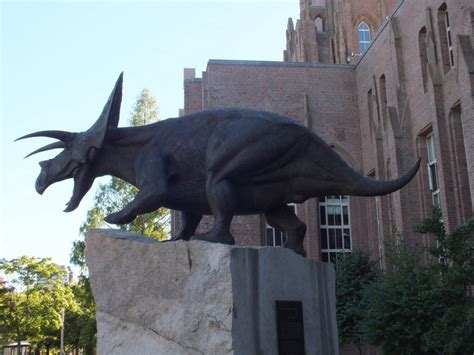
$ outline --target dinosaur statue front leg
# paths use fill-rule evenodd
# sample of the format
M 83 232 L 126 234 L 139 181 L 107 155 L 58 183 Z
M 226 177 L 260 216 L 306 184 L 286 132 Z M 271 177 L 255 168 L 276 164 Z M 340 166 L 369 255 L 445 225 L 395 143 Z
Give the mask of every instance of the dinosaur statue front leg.
M 138 216 L 136 215 L 152 212 L 160 208 L 164 193 L 161 191 L 156 191 L 156 189 L 150 188 L 142 188 L 137 194 L 134 199 L 121 210 L 106 217 L 105 220 L 107 223 L 118 224 L 125 224 L 130 223 Z
M 212 175 L 207 178 L 206 188 L 207 198 L 215 220 L 213 228 L 207 233 L 193 236 L 191 240 L 201 240 L 210 242 L 214 242 L 233 245 L 236 241 L 230 232 L 230 226 L 235 208 L 236 198 L 235 189 L 229 180 L 225 179 L 216 182 L 214 177 Z

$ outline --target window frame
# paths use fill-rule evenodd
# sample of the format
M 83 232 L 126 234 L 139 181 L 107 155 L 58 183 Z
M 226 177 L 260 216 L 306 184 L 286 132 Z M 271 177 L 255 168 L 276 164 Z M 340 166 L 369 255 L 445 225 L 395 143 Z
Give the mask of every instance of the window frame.
M 449 18 L 449 13 L 447 9 L 444 12 L 445 27 L 446 31 L 447 44 L 449 63 L 451 68 L 455 67 L 454 57 L 454 53 L 452 37 L 451 32 L 451 24 Z
M 372 41 L 371 31 L 370 27 L 366 22 L 362 21 L 358 24 L 358 29 L 359 49 L 359 54 L 362 55 L 366 52 L 368 48 L 369 48 Z M 361 34 L 365 34 L 364 35 L 363 39 L 361 39 Z M 366 33 L 368 36 L 368 41 L 365 35 Z
M 327 196 L 319 197 L 320 246 L 321 248 L 321 260 L 325 262 L 336 262 L 338 255 L 350 252 L 352 252 L 353 242 L 351 227 L 350 204 L 350 198 L 346 195 L 331 195 Z M 329 208 L 340 208 L 340 223 L 338 224 L 336 220 L 337 213 L 328 213 Z M 344 209 L 347 209 L 347 221 L 344 215 Z M 330 223 L 330 215 L 334 215 L 332 223 Z M 332 243 L 331 239 L 331 233 L 334 240 Z M 348 236 L 348 244 L 345 237 Z
M 316 16 L 314 20 L 315 30 L 316 28 L 316 33 L 320 33 L 325 32 L 325 24 L 323 18 L 320 16 Z
M 427 32 L 425 25 L 419 30 L 418 35 L 418 41 L 419 51 L 420 65 L 422 77 L 422 81 L 424 92 L 428 91 L 427 90 L 427 84 L 428 72 L 427 68 L 428 62 L 428 53 L 426 44 Z
M 436 156 L 434 136 L 433 131 L 426 136 L 427 160 L 427 168 L 429 188 L 431 195 L 432 201 L 432 205 L 436 207 L 441 207 L 441 201 L 439 179 L 439 173 L 438 164 Z
M 444 1 L 438 9 L 437 18 L 438 34 L 440 43 L 440 50 L 441 58 L 444 74 L 446 74 L 455 66 L 453 44 L 451 30 L 451 24 L 448 11 L 447 3 Z

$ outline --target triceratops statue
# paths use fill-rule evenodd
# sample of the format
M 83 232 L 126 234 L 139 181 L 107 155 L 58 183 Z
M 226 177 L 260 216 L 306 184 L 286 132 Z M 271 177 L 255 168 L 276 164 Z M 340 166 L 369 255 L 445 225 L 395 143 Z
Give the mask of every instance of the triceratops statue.
M 230 244 L 234 244 L 234 239 L 229 230 L 233 216 L 263 213 L 269 225 L 286 232 L 288 239 L 286 246 L 305 256 L 303 245 L 306 227 L 287 204 L 303 202 L 312 197 L 331 195 L 348 195 L 371 196 L 388 194 L 401 188 L 413 178 L 419 168 L 420 160 L 402 177 L 391 181 L 376 181 L 360 175 L 341 159 L 321 138 L 304 126 L 286 117 L 274 113 L 243 109 L 216 109 L 161 121 L 146 126 L 118 128 L 122 92 L 123 72 L 119 78 L 97 122 L 85 132 L 41 131 L 18 138 L 49 137 L 60 140 L 35 151 L 29 155 L 61 147 L 62 152 L 53 159 L 40 162 L 41 170 L 36 182 L 36 191 L 41 194 L 52 184 L 70 178 L 74 179 L 73 194 L 65 211 L 74 211 L 90 188 L 96 176 L 111 175 L 123 179 L 140 189 L 134 199 L 120 211 L 106 217 L 107 223 L 120 224 L 130 223 L 140 214 L 148 213 L 163 207 L 181 211 L 182 227 L 173 240 L 186 240 L 193 239 Z M 202 216 L 213 214 L 215 221 L 213 228 L 207 233 L 193 236 Z

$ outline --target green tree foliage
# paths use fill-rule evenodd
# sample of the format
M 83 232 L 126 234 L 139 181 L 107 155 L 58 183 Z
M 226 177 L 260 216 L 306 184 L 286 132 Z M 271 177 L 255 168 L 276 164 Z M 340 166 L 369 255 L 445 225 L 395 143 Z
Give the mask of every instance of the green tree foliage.
M 8 301 L 8 296 L 10 291 L 6 286 L 4 280 L 2 276 L 0 276 L 0 310 L 3 310 L 3 309 L 8 307 L 7 303 Z M 2 318 L 4 317 L 0 315 L 0 347 L 4 344 L 8 344 L 10 339 L 8 335 L 4 331 L 5 328 L 6 330 L 6 320 Z M 3 315 L 3 311 L 1 311 L 0 312 L 2 312 Z
M 440 209 L 434 209 L 431 218 L 427 219 L 420 225 L 415 227 L 415 231 L 422 234 L 430 233 L 436 237 L 437 245 L 429 250 L 435 261 L 430 266 L 434 271 L 441 288 L 437 301 L 444 306 L 426 337 L 426 341 L 431 348 L 448 353 L 474 353 L 474 297 L 473 292 L 474 288 L 474 218 L 457 228 L 450 234 L 446 233 L 443 223 Z
M 144 88 L 140 94 L 137 98 L 134 108 L 131 113 L 131 118 L 128 123 L 133 126 L 140 126 L 148 124 L 155 122 L 159 120 L 159 109 L 156 103 L 155 99 L 147 88 Z
M 429 332 L 431 325 L 442 306 L 436 302 L 436 295 L 439 291 L 439 285 L 435 273 L 428 267 L 422 264 L 419 257 L 416 253 L 407 250 L 403 243 L 387 248 L 390 260 L 390 270 L 383 273 L 379 282 L 372 285 L 366 290 L 368 309 L 366 316 L 361 326 L 364 331 L 365 338 L 369 344 L 382 347 L 386 354 L 424 354 L 429 350 L 424 340 L 425 334 Z
M 370 260 L 369 256 L 362 251 L 355 251 L 352 253 L 347 253 L 338 258 L 336 268 L 336 297 L 337 319 L 339 334 L 339 341 L 343 344 L 352 344 L 356 346 L 360 353 L 363 343 L 363 332 L 361 328 L 361 323 L 365 316 L 368 306 L 364 299 L 364 292 L 367 287 L 378 280 L 379 272 L 374 262 Z
M 93 349 L 96 343 L 96 335 L 95 304 L 93 299 L 89 281 L 87 277 L 81 276 L 79 282 L 71 287 L 80 311 L 66 313 L 65 320 L 65 331 L 64 335 L 65 339 L 65 345 L 79 354 L 79 349 L 83 349 L 83 354 L 93 354 Z
M 443 283 L 459 289 L 463 286 L 464 292 L 472 294 L 474 279 L 474 218 L 454 230 L 451 234 L 447 234 L 442 221 L 441 210 L 435 207 L 431 218 L 426 219 L 419 225 L 414 228 L 415 232 L 422 234 L 431 234 L 435 236 L 437 241 L 436 246 L 429 248 L 429 253 L 441 262 L 432 264 L 443 277 Z
M 0 262 L 0 269 L 7 277 L 0 295 L 0 332 L 4 338 L 18 343 L 24 339 L 39 346 L 44 345 L 48 347 L 58 341 L 62 324 L 61 309 L 67 309 L 73 311 L 79 310 L 70 287 L 65 282 L 66 272 L 48 258 L 37 258 L 23 256 L 12 260 Z
M 381 346 L 387 354 L 432 354 L 436 353 L 457 354 L 472 354 L 474 349 L 474 299 L 470 291 L 473 284 L 473 245 L 474 219 L 454 230 L 451 234 L 447 234 L 444 228 L 439 210 L 434 210 L 432 217 L 426 220 L 414 229 L 420 233 L 432 233 L 438 241 L 438 246 L 429 250 L 433 257 L 430 263 L 423 264 L 418 254 L 410 251 L 403 241 L 398 245 L 390 247 L 390 270 L 384 273 L 379 281 L 368 288 L 366 292 L 369 306 L 367 315 L 363 322 L 366 340 L 371 344 Z

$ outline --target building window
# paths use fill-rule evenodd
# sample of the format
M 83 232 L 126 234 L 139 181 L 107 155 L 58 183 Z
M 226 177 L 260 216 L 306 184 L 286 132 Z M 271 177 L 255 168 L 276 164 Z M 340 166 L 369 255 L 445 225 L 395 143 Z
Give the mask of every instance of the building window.
M 463 223 L 469 219 L 472 215 L 472 210 L 471 195 L 465 191 L 469 191 L 469 177 L 467 167 L 468 166 L 467 162 L 464 141 L 465 143 L 462 120 L 462 110 L 461 105 L 458 101 L 451 109 L 449 115 L 449 124 L 448 128 L 450 149 L 453 172 L 453 193 L 455 202 L 457 207 L 458 223 Z
M 333 196 L 319 197 L 320 223 L 321 251 L 322 261 L 326 262 L 330 261 L 335 263 L 338 255 L 352 250 L 352 246 L 349 209 L 349 197 L 344 195 L 333 195 Z
M 372 89 L 370 89 L 367 94 L 367 100 L 368 108 L 367 106 L 368 112 L 369 122 L 370 134 L 372 140 L 375 137 L 374 132 L 375 130 L 373 118 L 373 96 Z
M 387 102 L 388 102 L 386 86 L 386 78 L 383 74 L 380 78 L 380 98 L 382 109 L 383 125 L 384 129 L 387 129 L 388 123 L 387 124 L 388 118 L 388 109 Z
M 443 3 L 441 7 L 438 10 L 438 31 L 440 39 L 440 43 L 443 65 L 445 74 L 451 68 L 455 66 L 454 57 L 453 42 L 452 38 L 451 29 L 451 25 L 448 11 L 446 3 Z
M 432 198 L 432 205 L 439 208 L 441 204 L 440 199 L 440 194 L 438 174 L 438 169 L 436 157 L 435 152 L 434 135 L 432 133 L 427 136 L 426 140 L 427 144 L 428 175 L 429 183 L 429 188 L 431 192 Z
M 427 90 L 427 71 L 428 59 L 427 55 L 426 34 L 426 27 L 422 27 L 422 28 L 419 32 L 418 37 L 419 53 L 421 69 L 422 76 L 422 80 L 424 92 L 428 91 Z
M 361 22 L 358 27 L 359 39 L 359 46 L 360 54 L 362 55 L 368 48 L 370 46 L 371 40 L 370 28 L 369 27 L 365 22 Z
M 317 17 L 316 17 L 314 22 L 315 24 L 316 32 L 324 32 L 324 26 L 323 19 L 319 16 Z
M 283 231 L 279 231 L 267 224 L 266 227 L 266 246 L 270 246 L 274 247 L 279 246 L 283 246 L 286 244 L 288 237 L 287 233 Z M 296 205 L 292 203 L 287 205 L 292 209 L 295 214 L 297 214 Z
M 448 11 L 445 11 L 445 17 L 446 33 L 448 44 L 448 49 L 450 65 L 452 67 L 454 67 L 454 63 L 453 46 L 451 33 L 451 29 L 449 20 L 449 16 Z

